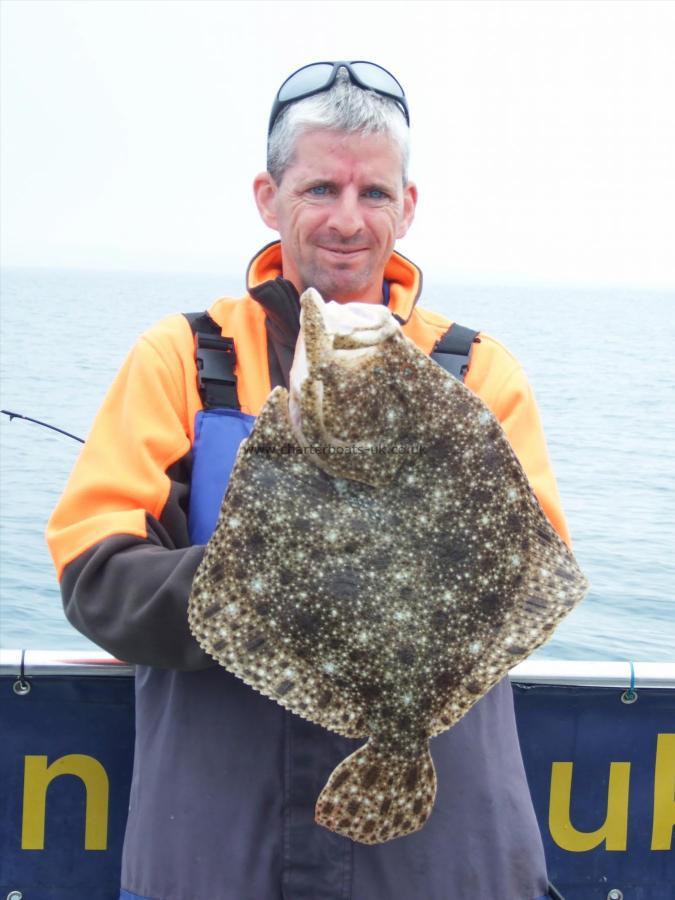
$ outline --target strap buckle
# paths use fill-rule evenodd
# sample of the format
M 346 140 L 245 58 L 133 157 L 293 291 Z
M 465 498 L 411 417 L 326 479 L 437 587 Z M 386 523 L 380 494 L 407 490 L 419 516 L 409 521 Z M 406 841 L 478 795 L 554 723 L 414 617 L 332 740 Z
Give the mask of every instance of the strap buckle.
M 240 409 L 237 396 L 235 371 L 236 357 L 233 338 L 213 336 L 199 332 L 196 335 L 196 350 L 195 355 L 198 387 L 205 408 L 224 407 Z
M 479 332 L 454 323 L 437 342 L 431 353 L 431 358 L 450 374 L 462 382 L 469 368 L 472 347 L 474 342 L 480 342 Z

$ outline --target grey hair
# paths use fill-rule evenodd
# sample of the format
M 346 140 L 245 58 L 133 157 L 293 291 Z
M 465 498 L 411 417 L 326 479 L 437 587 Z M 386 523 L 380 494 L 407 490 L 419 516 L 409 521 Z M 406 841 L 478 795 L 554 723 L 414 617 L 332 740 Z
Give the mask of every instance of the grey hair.
M 409 130 L 402 111 L 395 100 L 385 97 L 370 90 L 365 90 L 352 83 L 345 69 L 340 69 L 335 82 L 329 91 L 319 93 L 289 105 L 279 115 L 268 139 L 267 152 L 267 169 L 276 183 L 280 183 L 287 168 L 293 163 L 296 141 L 305 132 L 316 129 L 323 129 L 351 133 L 388 135 L 397 145 L 401 154 L 403 185 L 407 185 L 410 150 Z

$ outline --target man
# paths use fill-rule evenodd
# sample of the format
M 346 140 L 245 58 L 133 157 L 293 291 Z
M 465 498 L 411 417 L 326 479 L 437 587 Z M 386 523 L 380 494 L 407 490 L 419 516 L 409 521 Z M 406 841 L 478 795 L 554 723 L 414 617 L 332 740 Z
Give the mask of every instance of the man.
M 136 752 L 122 872 L 123 898 L 169 900 L 423 900 L 536 900 L 547 893 L 545 861 L 521 760 L 508 681 L 498 684 L 458 725 L 431 742 L 440 788 L 432 818 L 420 832 L 381 846 L 357 845 L 314 824 L 312 806 L 329 773 L 355 744 L 288 713 L 213 663 L 189 634 L 186 612 L 191 582 L 214 524 L 236 449 L 275 384 L 286 384 L 299 324 L 298 293 L 311 284 L 329 300 L 387 303 L 409 338 L 429 353 L 451 324 L 444 317 L 416 308 L 422 273 L 392 248 L 412 224 L 418 192 L 407 176 L 409 109 L 401 87 L 391 74 L 369 62 L 304 66 L 282 85 L 271 113 L 267 171 L 254 179 L 255 198 L 262 218 L 282 239 L 262 250 L 249 266 L 247 296 L 217 301 L 209 311 L 216 334 L 231 338 L 227 352 L 236 354 L 236 400 L 209 410 L 207 370 L 198 383 L 193 330 L 184 316 L 169 317 L 141 337 L 113 384 L 47 531 L 59 575 L 66 613 L 72 624 L 113 654 L 137 664 Z M 532 393 L 519 364 L 497 343 L 483 334 L 473 348 L 466 384 L 486 401 L 502 424 L 548 516 L 563 538 L 568 539 Z

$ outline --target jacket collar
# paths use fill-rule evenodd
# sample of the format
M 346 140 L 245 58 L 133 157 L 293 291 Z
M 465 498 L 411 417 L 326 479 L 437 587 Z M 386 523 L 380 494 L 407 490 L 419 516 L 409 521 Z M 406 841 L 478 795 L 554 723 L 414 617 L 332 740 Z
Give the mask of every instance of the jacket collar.
M 418 267 L 400 253 L 394 251 L 385 268 L 384 277 L 390 284 L 389 308 L 400 323 L 405 324 L 410 317 L 420 295 L 422 287 L 422 272 Z M 265 293 L 264 285 L 282 278 L 281 245 L 279 240 L 265 246 L 251 261 L 247 270 L 247 290 L 254 298 L 261 302 L 261 295 Z M 288 285 L 292 289 L 290 282 L 284 281 L 284 285 Z

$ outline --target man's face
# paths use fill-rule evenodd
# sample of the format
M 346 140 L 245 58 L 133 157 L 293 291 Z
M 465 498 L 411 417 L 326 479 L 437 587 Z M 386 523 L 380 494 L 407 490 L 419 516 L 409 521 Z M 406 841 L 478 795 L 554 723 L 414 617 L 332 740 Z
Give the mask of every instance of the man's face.
M 404 236 L 413 219 L 417 196 L 413 183 L 403 187 L 400 152 L 392 139 L 380 134 L 362 135 L 323 130 L 315 130 L 301 135 L 296 142 L 293 164 L 286 170 L 278 186 L 267 172 L 259 175 L 253 185 L 262 220 L 280 233 L 284 276 L 301 292 L 312 285 L 326 298 L 345 302 L 354 300 L 381 302 L 383 272 L 397 239 Z

